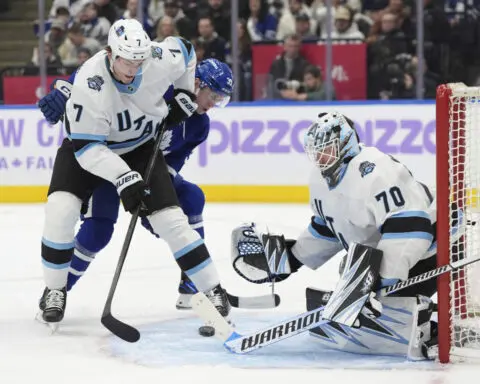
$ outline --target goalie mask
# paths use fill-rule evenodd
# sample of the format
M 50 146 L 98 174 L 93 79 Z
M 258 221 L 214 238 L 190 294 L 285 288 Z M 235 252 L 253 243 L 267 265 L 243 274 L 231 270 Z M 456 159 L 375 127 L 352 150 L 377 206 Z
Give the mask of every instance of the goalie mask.
M 317 120 L 308 128 L 304 138 L 304 148 L 307 155 L 314 164 L 321 169 L 323 177 L 325 177 L 330 188 L 334 188 L 339 182 L 343 176 L 349 161 L 360 152 L 359 138 L 355 130 L 353 121 L 337 112 L 319 114 Z

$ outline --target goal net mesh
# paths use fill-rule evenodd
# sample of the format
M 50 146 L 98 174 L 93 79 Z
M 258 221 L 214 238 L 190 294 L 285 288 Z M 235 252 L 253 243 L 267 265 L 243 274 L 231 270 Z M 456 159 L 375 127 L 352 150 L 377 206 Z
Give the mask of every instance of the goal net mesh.
M 449 251 L 450 263 L 469 257 L 474 257 L 480 255 L 480 197 L 478 193 L 480 186 L 480 88 L 471 88 L 461 84 L 451 84 L 449 98 L 449 127 L 448 148 L 449 172 L 448 179 L 450 187 L 450 230 Z M 451 359 L 469 357 L 480 357 L 480 262 L 463 267 L 451 273 L 450 284 L 450 351 Z

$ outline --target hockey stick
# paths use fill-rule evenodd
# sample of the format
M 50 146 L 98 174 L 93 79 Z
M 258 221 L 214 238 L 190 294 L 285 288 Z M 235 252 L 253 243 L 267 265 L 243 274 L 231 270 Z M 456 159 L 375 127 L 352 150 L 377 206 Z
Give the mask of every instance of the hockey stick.
M 323 324 L 331 321 L 322 319 L 323 307 L 306 312 L 263 329 L 246 335 L 239 334 L 234 329 L 218 312 L 208 299 L 201 293 L 192 296 L 191 303 L 193 308 L 206 324 L 215 328 L 215 334 L 223 343 L 225 348 L 231 352 L 238 354 L 244 354 L 275 343 L 299 334 Z M 480 260 L 480 256 L 472 258 L 465 259 L 448 264 L 381 289 L 376 293 L 380 296 L 386 296 L 392 293 L 427 280 L 453 270 L 460 268 Z
M 139 340 L 140 334 L 137 329 L 119 320 L 112 315 L 111 308 L 114 295 L 120 276 L 129 248 L 140 212 L 141 206 L 138 206 L 132 215 L 122 248 L 114 275 L 101 318 L 101 323 L 109 330 L 118 337 L 128 342 L 135 342 Z M 148 162 L 145 174 L 144 181 L 148 185 L 156 163 L 165 126 L 165 121 L 163 121 L 158 134 L 155 140 L 153 152 Z
M 132 215 L 119 258 L 108 296 L 104 308 L 101 319 L 102 324 L 111 332 L 120 338 L 128 342 L 137 342 L 140 338 L 140 334 L 138 330 L 130 325 L 123 322 L 113 316 L 111 310 L 112 302 L 129 248 L 133 235 L 138 217 L 139 217 L 140 208 L 139 206 Z M 268 308 L 272 308 L 278 306 L 281 298 L 277 295 L 269 295 L 253 297 L 239 297 L 234 295 L 228 294 L 229 300 L 232 306 L 239 308 L 249 308 L 253 309 Z M 165 124 L 163 124 L 155 141 L 154 150 L 149 161 L 145 175 L 145 182 L 148 184 L 152 174 L 160 148 L 161 139 L 163 135 Z
M 227 292 L 228 299 L 231 305 L 236 308 L 251 309 L 262 309 L 273 308 L 277 307 L 280 303 L 280 299 L 279 295 L 273 293 L 269 295 L 256 296 L 248 297 L 241 297 L 233 295 Z

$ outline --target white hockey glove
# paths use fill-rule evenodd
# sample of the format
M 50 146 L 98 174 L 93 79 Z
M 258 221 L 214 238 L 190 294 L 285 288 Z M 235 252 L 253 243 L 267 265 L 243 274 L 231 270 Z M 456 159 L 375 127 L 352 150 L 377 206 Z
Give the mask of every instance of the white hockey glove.
M 267 233 L 263 233 L 258 230 L 255 223 L 243 224 L 232 231 L 231 240 L 231 250 L 232 264 L 234 269 L 241 277 L 250 282 L 258 284 L 283 280 L 298 269 L 299 266 L 291 266 L 290 258 L 291 256 L 291 248 L 296 241 L 290 240 L 285 240 L 284 235 L 274 235 Z

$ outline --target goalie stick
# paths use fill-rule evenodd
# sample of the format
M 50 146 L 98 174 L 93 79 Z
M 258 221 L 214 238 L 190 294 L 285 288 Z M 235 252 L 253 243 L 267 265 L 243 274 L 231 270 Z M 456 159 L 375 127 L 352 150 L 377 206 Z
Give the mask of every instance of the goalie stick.
M 324 307 L 317 308 L 312 310 L 282 321 L 276 324 L 254 332 L 244 335 L 237 333 L 234 329 L 218 312 L 208 299 L 203 293 L 197 293 L 192 297 L 191 302 L 193 308 L 206 324 L 215 328 L 215 336 L 221 340 L 225 348 L 231 352 L 238 354 L 245 354 L 299 334 L 330 321 L 322 319 L 322 314 Z M 468 258 L 448 264 L 381 289 L 377 293 L 378 296 L 385 296 L 402 289 L 414 285 L 445 273 L 465 266 L 480 260 L 480 256 L 473 258 Z

